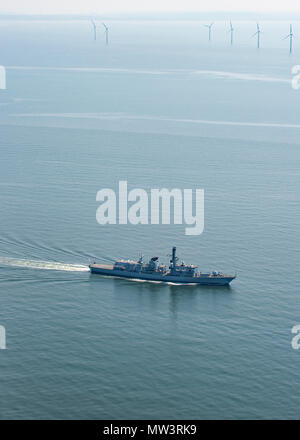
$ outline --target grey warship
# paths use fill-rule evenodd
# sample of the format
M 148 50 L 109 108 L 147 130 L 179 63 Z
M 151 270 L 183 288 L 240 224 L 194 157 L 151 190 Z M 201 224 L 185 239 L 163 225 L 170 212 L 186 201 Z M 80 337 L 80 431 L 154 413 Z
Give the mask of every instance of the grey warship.
M 90 270 L 92 274 L 97 274 L 116 277 L 135 279 L 147 281 L 161 282 L 179 284 L 190 284 L 205 285 L 222 286 L 227 285 L 236 278 L 236 275 L 225 275 L 217 271 L 211 272 L 196 272 L 197 266 L 183 263 L 178 263 L 178 258 L 176 255 L 176 247 L 173 248 L 169 267 L 158 262 L 159 257 L 152 257 L 148 263 L 144 263 L 142 255 L 137 261 L 127 260 L 118 260 L 112 265 L 99 264 L 95 262 L 89 265 Z

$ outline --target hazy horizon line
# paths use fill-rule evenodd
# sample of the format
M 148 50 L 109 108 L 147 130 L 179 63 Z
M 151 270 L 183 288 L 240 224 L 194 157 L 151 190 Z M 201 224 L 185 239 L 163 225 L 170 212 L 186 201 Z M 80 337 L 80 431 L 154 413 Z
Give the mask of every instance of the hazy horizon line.
M 209 18 L 228 19 L 229 16 L 236 19 L 253 18 L 253 19 L 264 18 L 265 20 L 277 18 L 279 20 L 284 20 L 288 18 L 293 19 L 300 19 L 300 11 L 291 10 L 286 12 L 274 11 L 261 11 L 257 12 L 237 10 L 207 11 L 166 11 L 134 11 L 128 12 L 124 11 L 114 12 L 106 12 L 76 13 L 72 12 L 68 13 L 32 13 L 4 12 L 0 12 L 0 19 L 11 18 L 33 18 L 31 19 L 41 18 L 54 19 L 54 18 L 83 19 L 93 17 L 126 19 L 133 18 L 154 19 L 175 20 L 173 19 L 183 18 L 190 20 L 200 18 Z

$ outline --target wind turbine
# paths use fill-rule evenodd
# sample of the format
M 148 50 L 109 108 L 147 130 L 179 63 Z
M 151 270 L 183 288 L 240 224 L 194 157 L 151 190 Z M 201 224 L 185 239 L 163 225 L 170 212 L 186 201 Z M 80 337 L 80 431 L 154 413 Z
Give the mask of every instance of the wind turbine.
M 260 27 L 258 22 L 257 25 L 257 32 L 252 35 L 253 38 L 256 34 L 257 36 L 257 47 L 259 50 L 260 46 L 260 36 L 261 32 Z
M 106 40 L 106 44 L 107 46 L 109 42 L 108 38 L 109 28 L 104 24 L 106 23 L 102 23 L 105 29 L 105 36 Z
M 94 20 L 91 18 L 91 22 L 93 27 L 94 35 L 94 39 L 96 42 L 97 36 L 97 26 Z
M 234 30 L 231 20 L 230 23 L 230 31 L 229 31 L 231 35 L 231 45 L 233 45 L 233 38 Z
M 211 30 L 214 23 L 212 21 L 212 23 L 208 25 L 203 25 L 208 28 L 209 32 L 209 38 L 208 36 L 210 42 L 211 40 Z
M 290 54 L 292 54 L 293 48 L 293 37 L 295 37 L 294 33 L 293 35 L 292 24 L 290 24 L 290 33 L 284 38 L 282 39 L 284 40 L 288 38 L 290 39 Z

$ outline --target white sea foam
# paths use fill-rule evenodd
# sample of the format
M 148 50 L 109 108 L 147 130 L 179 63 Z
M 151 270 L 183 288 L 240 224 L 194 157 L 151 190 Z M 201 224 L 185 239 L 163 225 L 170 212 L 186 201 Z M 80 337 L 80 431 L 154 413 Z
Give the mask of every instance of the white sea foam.
M 223 79 L 225 78 L 234 80 L 255 81 L 282 83 L 290 84 L 292 79 L 255 73 L 212 70 L 207 70 L 203 69 L 199 70 L 191 69 L 152 69 L 130 68 L 97 67 L 80 67 L 34 66 L 7 66 L 6 70 L 41 71 L 75 72 L 86 73 L 101 73 L 124 74 L 169 75 L 200 75 L 217 79 Z
M 19 97 L 15 97 L 11 99 L 13 100 L 12 101 L 17 103 L 19 102 L 23 103 L 21 102 L 40 102 L 44 101 L 42 99 L 34 98 L 25 98 Z
M 167 70 L 144 69 L 132 68 L 123 68 L 101 67 L 60 67 L 52 66 L 54 67 L 40 66 L 7 66 L 6 68 L 7 70 L 38 71 L 53 71 L 70 72 L 93 73 L 114 73 L 137 74 L 162 75 L 170 74 L 175 73 L 180 73 L 182 70 Z
M 213 120 L 182 118 L 170 118 L 161 116 L 139 115 L 121 113 L 115 112 L 117 113 L 20 113 L 10 114 L 11 117 L 36 118 L 60 118 L 83 119 L 116 120 L 135 120 L 156 121 L 191 124 L 208 125 L 231 126 L 257 127 L 274 128 L 290 128 L 298 129 L 300 128 L 300 124 L 286 123 L 247 121 L 235 121 Z
M 203 75 L 215 77 L 221 79 L 225 78 L 234 80 L 255 81 L 269 82 L 282 83 L 286 83 L 291 84 L 291 79 L 260 74 L 243 73 L 237 72 L 220 71 L 206 70 L 198 70 L 191 72 L 192 74 Z
M 180 283 L 166 282 L 167 285 L 172 286 L 176 286 L 180 287 L 185 286 L 197 286 L 200 284 L 194 283 Z
M 147 283 L 156 284 L 160 284 L 164 283 L 162 281 L 150 280 L 141 279 L 133 278 L 127 278 L 128 280 L 141 283 Z

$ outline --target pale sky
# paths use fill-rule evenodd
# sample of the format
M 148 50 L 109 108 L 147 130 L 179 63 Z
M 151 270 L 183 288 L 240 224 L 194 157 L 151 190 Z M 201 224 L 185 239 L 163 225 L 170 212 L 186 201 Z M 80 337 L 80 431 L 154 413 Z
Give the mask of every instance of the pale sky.
M 64 14 L 68 13 L 73 14 L 81 13 L 86 14 L 108 12 L 133 12 L 168 11 L 176 12 L 183 11 L 240 11 L 265 12 L 300 11 L 300 0 L 294 0 L 208 0 L 205 4 L 200 0 L 97 0 L 8 0 L 0 3 L 0 13 L 37 14 L 53 14 L 60 13 Z

